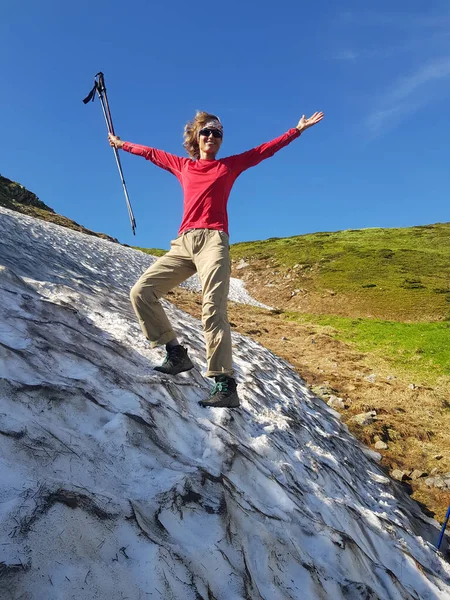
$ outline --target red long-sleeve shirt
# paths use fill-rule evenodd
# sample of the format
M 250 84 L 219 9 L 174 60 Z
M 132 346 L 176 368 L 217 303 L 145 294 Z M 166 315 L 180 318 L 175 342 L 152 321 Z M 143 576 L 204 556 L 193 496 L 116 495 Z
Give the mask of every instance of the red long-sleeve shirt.
M 202 228 L 222 230 L 228 234 L 228 226 L 227 203 L 233 185 L 238 176 L 245 170 L 258 164 L 265 159 L 270 157 L 298 137 L 300 133 L 296 128 L 292 128 L 283 135 L 246 152 L 221 159 L 213 160 L 200 159 L 194 160 L 170 154 L 160 150 L 127 142 L 123 143 L 123 150 L 141 156 L 175 175 L 180 181 L 184 194 L 184 211 L 181 225 L 179 231 L 179 235 L 184 231 L 195 228 Z

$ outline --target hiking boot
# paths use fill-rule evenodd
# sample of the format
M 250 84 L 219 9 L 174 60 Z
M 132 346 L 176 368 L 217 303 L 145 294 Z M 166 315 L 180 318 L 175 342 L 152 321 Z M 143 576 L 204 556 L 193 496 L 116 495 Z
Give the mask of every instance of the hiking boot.
M 166 358 L 161 366 L 154 367 L 154 370 L 165 374 L 174 375 L 187 371 L 193 368 L 194 366 L 189 357 L 187 351 L 187 349 L 180 345 L 177 345 L 172 347 L 167 348 Z
M 208 399 L 199 402 L 200 406 L 205 407 L 219 407 L 236 408 L 240 406 L 239 398 L 237 392 L 237 386 L 234 378 L 222 375 L 215 378 L 216 382 L 212 390 Z

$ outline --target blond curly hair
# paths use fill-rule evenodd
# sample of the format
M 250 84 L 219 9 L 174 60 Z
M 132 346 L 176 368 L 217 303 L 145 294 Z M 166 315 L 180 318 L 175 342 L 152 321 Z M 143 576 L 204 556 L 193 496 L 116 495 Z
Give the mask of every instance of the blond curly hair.
M 184 141 L 183 145 L 191 159 L 198 159 L 200 155 L 198 136 L 199 131 L 211 120 L 219 120 L 218 116 L 202 111 L 197 111 L 195 117 L 185 125 L 184 132 Z

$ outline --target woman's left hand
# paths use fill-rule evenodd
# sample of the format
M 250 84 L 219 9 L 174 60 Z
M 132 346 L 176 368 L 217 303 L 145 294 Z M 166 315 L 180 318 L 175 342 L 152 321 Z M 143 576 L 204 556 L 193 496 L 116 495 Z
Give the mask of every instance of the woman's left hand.
M 300 132 L 302 132 L 312 126 L 315 125 L 321 121 L 324 117 L 324 113 L 322 112 L 315 112 L 308 120 L 304 114 L 296 127 Z

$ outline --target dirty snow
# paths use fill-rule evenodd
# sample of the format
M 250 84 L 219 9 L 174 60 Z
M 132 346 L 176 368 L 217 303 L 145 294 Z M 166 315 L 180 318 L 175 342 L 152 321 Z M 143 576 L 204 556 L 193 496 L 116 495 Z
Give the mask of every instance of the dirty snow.
M 208 393 L 210 383 L 201 376 L 206 366 L 201 323 L 167 302 L 163 303 L 196 364 L 197 369 L 170 379 L 151 370 L 162 359 L 163 351 L 147 347 L 129 304 L 129 288 L 153 259 L 137 251 L 0 209 L 0 594 L 1 600 L 125 600 L 164 599 L 269 600 L 308 599 L 359 600 L 450 599 L 450 567 L 433 546 L 439 534 L 439 524 L 425 516 L 393 480 L 380 469 L 377 454 L 361 445 L 339 420 L 339 415 L 314 396 L 290 365 L 250 339 L 233 333 L 234 357 L 242 409 L 200 409 L 197 402 Z M 251 302 L 242 287 L 231 284 L 230 299 Z

